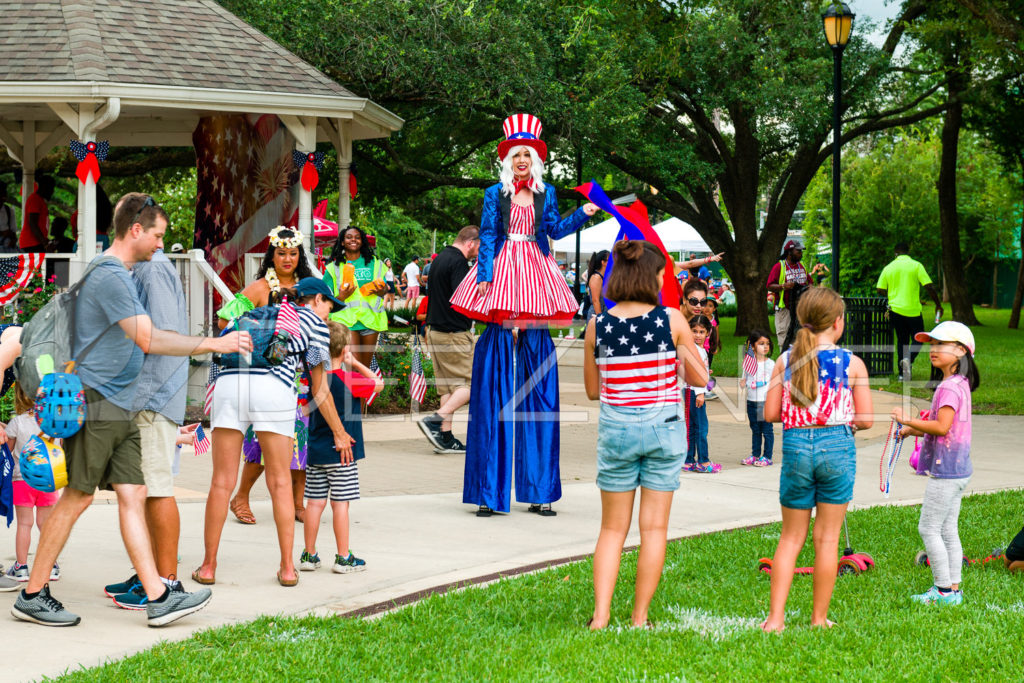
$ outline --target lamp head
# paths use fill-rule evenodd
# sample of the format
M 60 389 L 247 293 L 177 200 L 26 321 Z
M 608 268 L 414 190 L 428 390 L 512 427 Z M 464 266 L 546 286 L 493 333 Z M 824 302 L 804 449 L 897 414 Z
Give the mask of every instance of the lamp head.
M 841 49 L 845 47 L 849 40 L 855 15 L 846 3 L 828 0 L 823 8 L 822 14 L 823 26 L 826 40 L 833 49 Z

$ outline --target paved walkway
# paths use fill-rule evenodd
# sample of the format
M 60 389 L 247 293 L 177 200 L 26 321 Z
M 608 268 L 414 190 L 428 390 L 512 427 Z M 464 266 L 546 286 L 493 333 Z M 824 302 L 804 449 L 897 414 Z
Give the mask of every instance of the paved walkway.
M 144 614 L 120 610 L 102 595 L 102 586 L 131 574 L 118 531 L 117 506 L 102 498 L 81 518 L 61 559 L 63 578 L 52 586 L 55 596 L 84 619 L 81 625 L 63 630 L 18 623 L 3 610 L 0 649 L 4 681 L 30 680 L 128 655 L 165 640 L 184 639 L 197 630 L 250 620 L 261 614 L 341 614 L 445 584 L 539 563 L 592 552 L 600 521 L 599 496 L 595 484 L 596 405 L 586 400 L 581 379 L 579 349 L 571 349 L 561 361 L 563 499 L 554 506 L 559 516 L 546 519 L 526 512 L 526 505 L 514 504 L 511 514 L 479 520 L 461 500 L 463 457 L 434 454 L 409 417 L 366 422 L 367 458 L 359 465 L 364 499 L 352 505 L 352 544 L 368 562 L 367 572 L 335 576 L 326 566 L 316 573 L 302 573 L 299 587 L 286 589 L 276 585 L 277 547 L 265 486 L 257 485 L 252 506 L 259 524 L 246 527 L 229 519 L 223 539 L 214 600 L 205 610 L 163 629 L 146 629 Z M 725 465 L 720 475 L 685 474 L 672 511 L 670 538 L 778 520 L 778 467 L 759 469 L 739 466 L 750 445 L 744 407 L 736 408 L 735 380 L 722 380 L 722 400 L 709 403 L 711 458 Z M 978 416 L 974 424 L 975 475 L 969 488 L 971 493 L 1024 487 L 1024 462 L 1017 455 L 1024 438 L 1024 417 Z M 878 491 L 878 467 L 890 409 L 899 398 L 875 392 L 877 427 L 857 434 L 858 468 L 854 506 L 919 503 L 924 483 L 900 464 L 887 502 Z M 209 459 L 184 455 L 178 493 L 182 518 L 180 573 L 186 577 L 201 560 L 204 501 L 210 473 Z M 0 562 L 13 563 L 14 526 L 0 533 Z M 321 557 L 330 557 L 334 544 L 327 512 L 320 533 Z M 750 549 L 750 562 L 774 551 L 770 539 L 762 547 Z M 870 551 L 869 539 L 854 539 L 860 547 Z M 16 593 L 5 593 L 0 599 L 13 604 Z M 776 459 L 781 445 L 780 428 L 776 429 Z M 296 551 L 301 551 L 301 527 L 296 532 Z

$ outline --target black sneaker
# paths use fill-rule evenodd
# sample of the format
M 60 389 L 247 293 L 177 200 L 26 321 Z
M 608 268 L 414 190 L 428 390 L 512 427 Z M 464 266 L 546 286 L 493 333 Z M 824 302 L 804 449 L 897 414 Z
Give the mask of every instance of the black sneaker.
M 423 417 L 417 421 L 418 426 L 430 442 L 436 448 L 442 448 L 441 433 L 441 426 L 443 422 L 435 413 L 431 415 Z
M 149 601 L 145 607 L 148 619 L 148 625 L 152 627 L 164 626 L 195 612 L 206 606 L 212 598 L 212 592 L 207 587 L 192 593 L 181 591 L 169 590 L 165 598 L 159 601 Z
M 60 602 L 51 596 L 47 583 L 34 598 L 28 599 L 24 591 L 20 592 L 16 601 L 11 610 L 11 614 L 18 619 L 46 626 L 60 627 L 77 625 L 82 621 L 80 617 L 66 610 Z
M 466 451 L 466 446 L 461 442 L 450 432 L 440 432 L 440 446 L 434 449 L 436 454 L 464 454 Z

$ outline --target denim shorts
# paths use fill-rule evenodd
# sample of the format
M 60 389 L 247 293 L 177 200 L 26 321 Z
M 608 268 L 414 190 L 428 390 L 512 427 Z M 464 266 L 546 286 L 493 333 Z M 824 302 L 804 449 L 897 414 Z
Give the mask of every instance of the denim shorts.
M 849 503 L 852 498 L 856 467 L 856 450 L 851 427 L 844 425 L 826 427 L 787 429 L 783 431 L 782 462 L 780 477 L 780 503 L 783 507 L 802 510 L 813 508 L 817 503 L 842 504 Z
M 602 491 L 615 492 L 634 491 L 638 486 L 657 491 L 675 491 L 679 486 L 679 478 L 686 451 L 686 425 L 682 418 L 679 404 L 649 408 L 645 407 L 619 407 L 602 403 L 600 410 L 597 451 L 597 485 Z

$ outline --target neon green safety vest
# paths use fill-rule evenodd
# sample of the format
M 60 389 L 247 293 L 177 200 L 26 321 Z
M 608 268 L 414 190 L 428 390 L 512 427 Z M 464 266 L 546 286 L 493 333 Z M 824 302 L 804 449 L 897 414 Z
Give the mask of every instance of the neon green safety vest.
M 347 307 L 330 315 L 330 319 L 350 327 L 358 323 L 369 329 L 380 332 L 388 330 L 388 321 L 383 299 L 380 295 L 373 295 L 363 296 L 358 285 L 351 295 L 344 302 Z M 337 296 L 341 283 L 341 269 L 338 263 L 333 263 L 329 266 L 333 279 L 333 293 Z M 385 266 L 379 259 L 373 259 L 373 280 L 383 280 Z
M 779 280 L 778 284 L 784 285 L 786 281 L 787 269 L 787 260 L 783 259 L 781 264 Z M 785 308 L 784 298 L 785 290 L 781 290 L 778 294 L 779 303 L 777 305 L 778 308 Z M 802 263 L 797 263 L 799 264 L 792 269 L 794 270 L 801 269 L 806 270 L 802 268 Z

